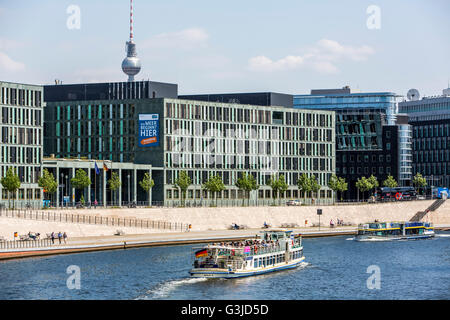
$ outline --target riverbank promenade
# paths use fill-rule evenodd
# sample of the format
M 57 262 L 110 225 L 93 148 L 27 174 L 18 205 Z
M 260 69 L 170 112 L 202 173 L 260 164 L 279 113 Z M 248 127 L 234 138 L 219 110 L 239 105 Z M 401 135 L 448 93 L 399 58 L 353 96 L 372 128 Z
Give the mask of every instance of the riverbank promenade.
M 67 243 L 59 244 L 59 240 L 56 238 L 53 245 L 51 241 L 44 242 L 43 246 L 37 247 L 27 247 L 26 244 L 12 245 L 8 248 L 0 249 L 0 260 L 15 258 L 21 258 L 37 256 L 83 252 L 119 249 L 127 249 L 139 247 L 177 245 L 200 243 L 230 241 L 253 238 L 265 229 L 247 229 L 245 230 L 227 230 L 213 231 L 191 232 L 165 233 L 138 234 L 115 236 L 104 236 L 82 237 L 68 239 Z M 316 228 L 298 228 L 290 229 L 297 233 L 301 233 L 305 237 L 314 237 L 344 235 L 354 235 L 356 232 L 356 227 L 338 227 L 334 228 L 324 227 Z

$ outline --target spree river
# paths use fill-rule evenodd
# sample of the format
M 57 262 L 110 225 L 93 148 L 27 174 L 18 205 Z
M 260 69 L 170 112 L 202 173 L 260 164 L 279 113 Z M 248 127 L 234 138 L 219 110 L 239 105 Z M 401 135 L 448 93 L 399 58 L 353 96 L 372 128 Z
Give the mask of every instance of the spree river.
M 0 299 L 224 299 L 273 299 L 277 300 L 332 299 L 450 299 L 450 233 L 440 233 L 435 239 L 427 240 L 382 242 L 354 242 L 347 236 L 303 239 L 305 263 L 297 269 L 246 278 L 226 280 L 214 279 L 191 279 L 188 274 L 192 261 L 192 245 L 132 249 L 85 253 L 13 260 L 0 262 Z M 78 266 L 80 271 L 80 289 L 67 289 L 67 279 L 72 275 L 67 273 L 68 266 Z M 368 281 L 373 287 L 375 275 L 380 280 L 378 288 L 368 289 Z

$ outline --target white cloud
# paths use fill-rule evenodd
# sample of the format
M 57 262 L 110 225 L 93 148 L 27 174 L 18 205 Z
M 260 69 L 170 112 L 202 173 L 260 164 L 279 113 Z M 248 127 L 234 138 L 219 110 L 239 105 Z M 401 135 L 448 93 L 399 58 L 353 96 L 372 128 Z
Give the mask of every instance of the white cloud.
M 5 38 L 0 38 L 0 50 L 5 50 L 21 48 L 25 46 L 25 43 L 14 40 L 12 40 Z M 0 9 L 1 11 L 1 7 Z
M 264 56 L 259 56 L 249 59 L 249 66 L 250 70 L 257 71 L 280 71 L 294 69 L 300 67 L 304 62 L 304 58 L 300 56 L 288 56 L 276 61 L 272 61 L 271 59 Z
M 358 62 L 367 60 L 369 56 L 374 53 L 374 49 L 366 45 L 358 47 L 343 45 L 334 40 L 322 39 L 313 46 L 308 49 L 304 54 L 295 56 L 290 55 L 275 61 L 265 56 L 258 56 L 250 58 L 248 62 L 248 68 L 253 71 L 270 72 L 290 70 L 301 68 L 310 68 L 321 73 L 337 73 L 339 70 L 335 63 L 340 61 L 349 60 Z
M 0 52 L 0 70 L 11 71 L 21 71 L 25 70 L 25 64 L 21 63 L 22 62 L 17 62 L 10 58 L 9 56 L 2 52 Z
M 208 33 L 204 29 L 200 28 L 189 28 L 177 32 L 167 33 L 162 33 L 155 36 L 143 42 L 143 47 L 154 48 L 167 48 L 190 49 L 200 47 L 205 47 L 209 38 Z

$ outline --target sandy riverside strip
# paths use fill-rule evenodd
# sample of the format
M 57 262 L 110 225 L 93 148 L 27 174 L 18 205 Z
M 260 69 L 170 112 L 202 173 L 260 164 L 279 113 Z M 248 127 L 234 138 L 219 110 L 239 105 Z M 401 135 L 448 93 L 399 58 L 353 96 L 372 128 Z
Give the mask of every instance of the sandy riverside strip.
M 68 245 L 55 245 L 55 247 L 30 248 L 4 249 L 0 250 L 0 260 L 31 257 L 62 254 L 64 254 L 108 250 L 157 246 L 180 245 L 211 242 L 233 241 L 254 238 L 262 229 L 254 229 L 252 230 L 242 230 L 198 232 L 184 233 L 132 235 L 128 236 L 104 237 L 95 237 L 72 239 Z M 327 236 L 350 235 L 356 234 L 356 228 L 343 227 L 339 228 L 317 231 L 301 229 L 294 229 L 294 232 L 298 232 L 302 233 L 303 237 L 318 237 Z

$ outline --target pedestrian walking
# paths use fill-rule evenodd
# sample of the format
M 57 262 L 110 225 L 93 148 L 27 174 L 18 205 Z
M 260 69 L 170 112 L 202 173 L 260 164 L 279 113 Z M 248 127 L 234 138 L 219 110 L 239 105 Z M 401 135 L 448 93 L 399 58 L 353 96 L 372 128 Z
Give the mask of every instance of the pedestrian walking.
M 51 238 L 52 244 L 54 244 L 55 236 L 54 232 L 51 233 Z
M 67 237 L 67 233 L 65 231 L 63 234 L 64 243 L 66 244 Z
M 63 243 L 62 242 L 62 233 L 60 232 L 59 231 L 58 236 L 59 244 Z

